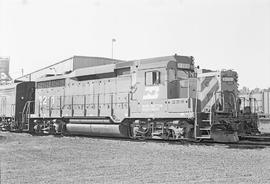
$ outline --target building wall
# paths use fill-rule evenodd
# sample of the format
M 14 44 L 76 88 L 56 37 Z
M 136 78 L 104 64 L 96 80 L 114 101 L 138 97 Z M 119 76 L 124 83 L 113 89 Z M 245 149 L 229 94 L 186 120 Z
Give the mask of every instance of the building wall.
M 81 68 L 97 66 L 101 65 L 112 64 L 116 63 L 123 62 L 123 61 L 106 58 L 96 57 L 77 56 L 74 56 L 73 59 L 73 69 L 75 70 Z

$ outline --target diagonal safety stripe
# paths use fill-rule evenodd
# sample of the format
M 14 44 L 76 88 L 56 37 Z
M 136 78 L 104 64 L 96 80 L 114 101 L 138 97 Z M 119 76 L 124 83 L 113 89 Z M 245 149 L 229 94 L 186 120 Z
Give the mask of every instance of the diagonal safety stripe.
M 210 91 L 217 81 L 217 79 L 213 76 L 212 76 L 210 81 L 208 82 L 207 86 L 205 86 L 203 90 L 201 89 L 199 94 L 200 96 L 199 100 L 200 98 L 201 100 L 205 98 L 208 92 Z M 201 77 L 200 81 L 202 79 Z
M 218 81 L 214 78 L 212 78 L 216 81 L 209 83 L 212 85 L 207 88 L 205 88 L 205 90 L 201 92 L 202 93 L 201 96 L 202 97 L 204 98 L 201 98 L 201 106 L 202 110 L 209 104 L 214 96 L 214 94 L 213 96 L 214 92 L 218 91 L 219 87 L 219 85 Z M 209 91 L 206 93 L 204 92 Z
M 203 91 L 207 86 L 208 88 L 208 86 L 210 82 L 213 78 L 213 76 L 208 76 L 206 77 L 205 77 L 201 83 L 201 91 Z

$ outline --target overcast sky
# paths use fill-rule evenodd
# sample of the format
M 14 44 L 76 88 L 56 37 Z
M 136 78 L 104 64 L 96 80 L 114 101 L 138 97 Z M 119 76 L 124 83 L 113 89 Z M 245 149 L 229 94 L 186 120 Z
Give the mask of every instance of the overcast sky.
M 0 56 L 10 56 L 11 60 L 10 67 L 12 78 L 20 76 L 22 67 L 26 73 L 28 73 L 75 55 L 111 57 L 111 40 L 115 37 L 114 50 L 114 57 L 118 59 L 129 60 L 176 54 L 194 56 L 196 64 L 203 68 L 219 70 L 224 69 L 235 69 L 239 75 L 240 87 L 245 86 L 252 88 L 258 87 L 263 88 L 270 88 L 270 0 L 110 0 L 0 0 Z

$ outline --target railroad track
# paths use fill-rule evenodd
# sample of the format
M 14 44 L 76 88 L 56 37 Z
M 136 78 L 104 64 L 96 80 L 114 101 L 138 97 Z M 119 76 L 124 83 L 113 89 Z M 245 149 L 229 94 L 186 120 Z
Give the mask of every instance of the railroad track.
M 208 140 L 199 140 L 201 141 L 189 139 L 177 140 L 162 140 L 158 139 L 144 140 L 135 140 L 138 141 L 146 141 L 161 142 L 173 144 L 183 144 L 202 145 L 208 145 L 206 146 L 215 145 L 227 145 L 231 147 L 231 148 L 235 147 L 236 148 L 241 146 L 244 147 L 248 147 L 252 148 L 252 147 L 256 148 L 261 147 L 270 147 L 270 136 L 244 136 L 246 137 L 241 136 L 239 141 L 234 143 L 228 142 L 216 142 L 212 140 L 206 139 Z
M 96 137 L 92 136 L 74 135 L 66 135 L 64 136 L 71 137 L 90 137 L 96 139 L 103 139 L 120 140 L 125 141 L 146 142 L 151 142 L 175 144 L 179 144 L 184 145 L 182 144 L 197 145 L 208 145 L 206 146 L 215 145 L 227 145 L 231 147 L 232 148 L 239 148 L 239 146 L 247 147 L 252 148 L 252 147 L 256 148 L 261 147 L 270 147 L 270 135 L 258 136 L 240 136 L 239 138 L 239 142 L 232 143 L 222 142 L 216 142 L 210 139 L 211 140 L 201 140 L 189 139 L 173 140 L 153 139 L 133 139 L 127 138 L 107 137 Z M 2 142 L 6 141 L 6 136 L 1 136 Z M 40 135 L 35 135 L 38 136 L 42 136 L 53 135 L 51 134 L 44 134 Z M 58 137 L 63 135 L 54 135 Z

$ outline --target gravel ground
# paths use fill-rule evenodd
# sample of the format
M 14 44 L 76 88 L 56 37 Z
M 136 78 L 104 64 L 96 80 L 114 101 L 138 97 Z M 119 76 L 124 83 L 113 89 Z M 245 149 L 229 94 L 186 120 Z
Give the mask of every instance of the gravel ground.
M 104 139 L 84 137 L 65 137 L 43 136 L 32 136 L 28 134 L 23 134 L 4 132 L 0 132 L 1 179 L 1 183 L 5 184 L 8 183 L 69 183 L 270 183 L 270 147 L 252 147 L 240 146 L 242 147 L 223 145 L 204 145 L 184 144 L 172 142 L 152 142 L 154 141 L 140 142 L 127 140 L 111 139 Z

